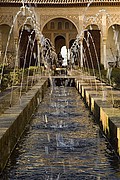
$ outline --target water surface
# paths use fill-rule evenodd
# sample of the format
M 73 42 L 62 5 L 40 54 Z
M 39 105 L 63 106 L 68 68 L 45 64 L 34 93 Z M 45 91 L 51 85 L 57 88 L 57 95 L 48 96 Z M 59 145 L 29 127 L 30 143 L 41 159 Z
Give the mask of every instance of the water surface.
M 85 105 L 74 87 L 66 87 L 62 86 L 60 87 L 55 87 L 52 89 L 49 88 L 42 103 L 39 106 L 36 113 L 33 116 L 31 122 L 12 155 L 5 170 L 1 179 L 18 180 L 85 180 L 98 180 L 102 179 L 115 180 L 120 179 L 120 163 L 118 159 L 113 150 L 101 132 L 98 126 L 93 119 Z

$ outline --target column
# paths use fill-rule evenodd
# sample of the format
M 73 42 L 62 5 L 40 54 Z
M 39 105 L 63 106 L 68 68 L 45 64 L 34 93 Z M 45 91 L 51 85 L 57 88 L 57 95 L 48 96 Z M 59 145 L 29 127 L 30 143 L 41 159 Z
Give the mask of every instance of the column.
M 0 56 L 1 58 L 2 46 L 2 33 L 0 31 Z
M 69 44 L 69 33 L 66 33 L 66 44 L 67 54 L 67 66 L 69 63 L 69 59 L 68 58 L 69 58 L 68 54 Z
M 84 22 L 83 15 L 79 15 L 78 18 L 78 36 L 79 38 L 82 34 L 83 36 L 83 29 L 84 31 L 83 22 L 84 24 L 83 20 Z
M 18 53 L 18 37 L 16 37 L 14 38 L 15 50 L 15 67 L 18 68 L 19 66 Z
M 40 67 L 40 40 L 37 40 L 37 50 L 38 62 L 38 67 Z
M 0 31 L 0 63 L 2 59 L 2 33 Z
M 102 10 L 101 14 L 102 12 L 102 36 L 101 40 L 102 44 L 102 47 L 101 54 L 102 52 L 101 57 L 102 57 L 101 62 L 103 63 L 105 70 L 107 67 L 107 61 L 106 50 L 107 48 L 106 47 L 107 33 L 106 17 L 106 11 L 104 10 Z
M 104 64 L 104 68 L 107 69 L 107 62 L 106 49 L 106 39 L 103 39 L 103 47 L 102 45 L 103 49 L 102 58 L 102 63 Z
M 16 19 L 14 26 L 13 32 L 14 38 L 15 52 L 15 67 L 18 68 L 19 66 L 19 59 L 18 52 L 19 54 L 18 50 L 18 46 L 19 36 L 18 21 Z M 13 64 L 14 64 L 14 63 L 13 62 Z
M 80 39 L 80 66 L 82 69 L 83 65 L 83 39 Z
M 51 33 L 51 41 L 53 45 L 54 46 L 55 46 L 54 41 L 54 33 Z
M 83 66 L 83 45 L 84 31 L 84 26 L 83 28 L 84 19 L 83 15 L 80 15 L 79 13 L 78 20 L 78 37 L 80 45 L 80 56 L 79 60 L 80 58 L 80 64 L 79 62 L 81 69 Z
M 66 33 L 66 48 L 69 49 L 69 33 Z
M 102 59 L 103 59 L 104 68 L 107 69 L 107 59 L 106 46 L 106 39 L 103 39 L 103 52 L 102 57 L 103 55 Z

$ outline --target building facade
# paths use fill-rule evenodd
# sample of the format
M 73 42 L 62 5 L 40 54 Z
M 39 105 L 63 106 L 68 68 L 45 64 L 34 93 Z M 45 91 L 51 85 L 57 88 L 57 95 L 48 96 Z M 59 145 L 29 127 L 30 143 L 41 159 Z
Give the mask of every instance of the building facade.
M 14 0 L 1 0 L 0 5 L 0 60 L 2 64 L 4 58 L 4 61 L 14 66 L 14 59 L 18 58 L 17 66 L 21 66 L 22 60 L 22 54 L 25 54 L 24 48 L 25 42 L 25 38 L 29 36 L 32 31 L 37 27 L 42 34 L 46 37 L 50 39 L 55 48 L 57 55 L 59 52 L 63 45 L 69 50 L 76 38 L 79 38 L 79 42 L 84 48 L 86 52 L 90 51 L 89 55 L 85 54 L 90 58 L 90 53 L 93 58 L 98 60 L 102 64 L 104 65 L 104 69 L 108 67 L 108 62 L 114 62 L 119 61 L 120 53 L 120 4 L 119 0 L 91 0 L 93 1 L 85 0 L 26 0 L 27 1 L 21 0 L 16 1 Z M 32 39 L 36 44 L 33 51 L 37 51 L 40 39 L 34 34 Z M 20 52 L 18 57 L 17 50 L 19 46 Z M 98 61 L 93 60 L 95 65 Z M 20 34 L 24 33 L 23 38 Z M 89 48 L 92 43 L 92 49 Z M 35 23 L 33 19 L 37 19 Z M 35 52 L 33 55 L 33 60 L 34 58 Z M 82 54 L 80 61 L 82 61 Z M 82 63 L 79 64 L 82 66 Z

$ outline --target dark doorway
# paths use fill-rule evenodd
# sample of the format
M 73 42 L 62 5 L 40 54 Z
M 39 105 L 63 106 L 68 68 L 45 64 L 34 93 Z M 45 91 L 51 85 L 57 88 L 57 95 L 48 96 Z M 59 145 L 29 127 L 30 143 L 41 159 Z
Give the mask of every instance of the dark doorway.
M 89 68 L 93 68 L 98 69 L 98 61 L 100 64 L 100 30 L 87 30 L 89 31 L 85 31 L 84 36 L 83 44 L 84 52 L 84 58 L 85 56 L 84 62 L 84 66 L 87 66 L 85 67 L 89 66 Z
M 72 39 L 69 43 L 69 50 L 73 44 L 75 40 L 76 39 Z
M 55 45 L 56 53 L 58 54 L 61 50 L 62 47 L 65 46 L 65 38 L 62 36 L 57 36 L 55 39 Z
M 20 52 L 19 50 L 20 54 L 20 68 L 24 68 L 22 67 L 28 68 L 29 66 L 33 66 L 37 65 L 37 43 L 35 39 L 35 31 L 33 31 L 28 25 L 27 28 L 24 29 L 22 33 L 22 35 L 20 41 Z M 20 33 L 21 35 L 21 30 Z

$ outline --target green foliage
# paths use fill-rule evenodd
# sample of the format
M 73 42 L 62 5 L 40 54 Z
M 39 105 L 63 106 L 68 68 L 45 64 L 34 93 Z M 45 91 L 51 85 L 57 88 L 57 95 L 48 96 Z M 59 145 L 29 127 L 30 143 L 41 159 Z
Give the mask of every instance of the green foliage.
M 3 90 L 10 86 L 10 78 L 9 74 L 4 74 L 1 81 L 1 90 Z
M 104 65 L 102 64 L 100 64 L 100 70 L 104 70 Z
M 25 80 L 28 75 L 30 76 L 33 76 L 37 71 L 38 73 L 38 67 L 34 66 L 30 66 L 29 68 L 23 69 L 17 69 L 15 70 L 11 68 L 6 64 L 3 66 L 2 64 L 0 67 L 0 73 L 2 73 L 2 77 L 0 90 L 3 90 L 10 86 L 19 84 L 21 82 L 22 76 L 22 74 Z
M 102 69 L 104 70 L 101 70 L 101 75 L 103 80 L 108 83 L 112 83 L 110 84 L 112 85 L 116 88 L 120 88 L 120 68 L 114 68 L 112 69 L 111 78 L 111 82 L 108 82 L 110 81 L 106 78 L 107 70 Z
M 18 72 L 20 71 L 14 71 L 16 72 L 12 71 L 14 72 L 10 72 L 10 79 L 11 85 L 17 85 L 21 80 L 21 73 Z
M 28 69 L 29 76 L 32 76 L 37 72 L 38 68 L 39 67 L 34 66 L 30 66 Z
M 11 68 L 6 64 L 3 65 L 5 66 L 1 65 L 0 66 L 0 72 L 1 74 L 3 70 L 3 74 L 9 74 L 12 70 L 12 68 Z
M 8 66 L 7 64 L 3 64 L 5 65 L 0 65 L 0 71 L 1 75 L 2 79 L 1 77 L 1 82 L 0 87 L 1 85 L 0 89 L 3 90 L 10 86 L 11 84 L 10 72 L 13 70 L 9 67 Z
M 14 85 L 18 84 L 19 80 L 20 82 L 20 78 L 19 71 L 18 70 L 14 71 L 15 70 L 11 68 L 6 64 L 5 63 L 3 67 L 3 65 L 0 66 L 1 80 L 1 84 L 0 85 L 1 85 L 0 89 L 2 90 L 7 89 L 5 88 L 12 86 L 10 85 Z
M 100 68 L 100 74 L 99 72 L 96 68 L 93 72 L 93 69 L 89 69 L 90 75 L 94 75 L 95 73 L 95 76 L 99 79 L 100 79 L 108 84 L 113 85 L 114 88 L 119 88 L 120 90 L 120 68 L 113 68 L 112 70 L 111 77 L 111 81 L 110 83 L 109 79 L 106 78 L 107 72 L 107 70 L 105 70 L 103 65 L 101 63 Z M 86 69 L 88 73 L 88 69 L 82 68 L 83 71 L 86 71 Z
M 115 83 L 115 86 L 119 88 L 120 88 L 120 68 L 113 68 L 111 76 L 111 79 L 112 83 Z
M 101 71 L 101 75 L 102 79 L 107 80 L 106 78 L 107 72 L 107 70 L 103 69 Z

